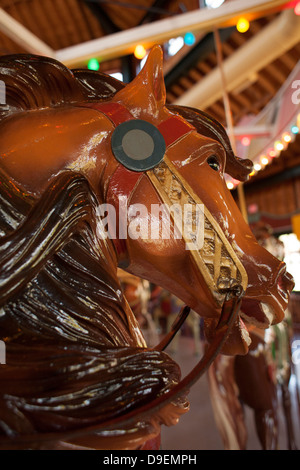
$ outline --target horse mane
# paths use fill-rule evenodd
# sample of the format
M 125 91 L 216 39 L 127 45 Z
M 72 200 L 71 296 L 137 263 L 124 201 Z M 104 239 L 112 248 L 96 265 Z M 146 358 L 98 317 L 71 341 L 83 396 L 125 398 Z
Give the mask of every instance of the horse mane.
M 51 341 L 75 341 L 79 339 L 87 345 L 128 346 L 132 345 L 130 329 L 126 323 L 124 303 L 116 273 L 113 246 L 100 230 L 101 224 L 96 208 L 98 203 L 85 177 L 79 173 L 66 170 L 55 176 L 41 197 L 37 199 L 26 193 L 0 171 L 0 232 L 2 236 L 0 240 L 0 306 L 10 319 L 9 330 L 14 323 L 16 331 L 19 325 L 33 336 L 40 336 Z M 110 307 L 110 314 L 106 324 L 93 320 L 89 323 L 88 318 L 105 315 Z M 60 327 L 53 330 L 55 322 Z M 40 312 L 38 318 L 34 315 L 36 311 Z
M 62 171 L 54 178 L 39 199 L 27 193 L 0 170 L 0 330 L 6 341 L 7 364 L 0 372 L 0 448 L 20 447 L 25 438 L 24 447 L 43 448 L 78 431 L 81 436 L 89 426 L 97 426 L 95 447 L 103 445 L 107 448 L 120 441 L 133 446 L 153 433 L 161 423 L 168 419 L 163 410 L 148 416 L 142 423 L 138 416 L 134 425 L 136 432 L 132 433 L 132 423 L 127 424 L 126 415 L 167 392 L 180 380 L 180 368 L 166 353 L 148 349 L 129 310 L 117 276 L 114 247 L 111 241 L 100 234 L 101 223 L 96 208 L 96 199 L 86 178 L 81 174 L 70 170 Z M 0 105 L 0 121 L 23 111 L 110 99 L 124 84 L 109 76 L 96 72 L 81 70 L 71 71 L 60 63 L 49 58 L 27 55 L 3 56 L 0 61 L 0 78 L 6 85 L 6 103 Z M 123 416 L 124 418 L 110 436 L 105 423 Z M 186 407 L 179 400 L 173 411 Z
M 111 76 L 101 73 L 87 70 L 77 69 L 72 71 L 59 62 L 51 58 L 27 54 L 20 54 L 16 55 L 7 55 L 0 58 L 0 79 L 5 83 L 6 95 L 6 102 L 0 105 L 0 121 L 13 113 L 24 111 L 48 107 L 57 107 L 65 105 L 70 105 L 86 101 L 104 101 L 114 95 L 124 84 Z
M 127 85 L 104 73 L 82 69 L 70 70 L 61 63 L 51 58 L 25 54 L 2 56 L 0 62 L 0 78 L 6 85 L 6 103 L 0 105 L 0 121 L 13 113 L 47 107 L 55 107 L 80 103 L 87 101 L 105 101 L 110 99 L 120 90 Z M 252 160 L 238 158 L 234 154 L 224 127 L 216 120 L 204 112 L 190 107 L 167 105 L 168 109 L 172 112 L 180 115 L 194 126 L 200 134 L 216 140 L 221 143 L 226 152 L 226 172 L 236 179 L 243 181 L 247 179 L 253 168 Z

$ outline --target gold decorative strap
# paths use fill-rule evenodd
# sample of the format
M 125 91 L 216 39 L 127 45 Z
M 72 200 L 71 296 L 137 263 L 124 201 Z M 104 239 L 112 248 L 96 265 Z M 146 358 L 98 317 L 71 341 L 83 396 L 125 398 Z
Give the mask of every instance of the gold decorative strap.
M 148 170 L 147 174 L 169 212 L 177 228 L 180 232 L 192 256 L 215 300 L 220 306 L 224 301 L 224 294 L 222 287 L 229 284 L 233 279 L 237 281 L 245 291 L 248 283 L 248 279 L 247 274 L 243 266 L 219 225 L 207 208 L 186 181 L 182 177 L 178 171 L 165 155 L 164 160 L 152 170 Z M 190 221 L 187 225 L 192 228 L 190 233 L 183 229 L 176 216 L 170 209 L 175 204 L 180 205 L 183 214 L 185 205 L 189 205 L 190 215 L 189 213 Z M 202 215 L 202 219 L 203 226 L 200 227 L 202 234 L 202 243 L 197 245 L 194 241 L 197 217 L 199 216 L 199 206 L 203 210 Z

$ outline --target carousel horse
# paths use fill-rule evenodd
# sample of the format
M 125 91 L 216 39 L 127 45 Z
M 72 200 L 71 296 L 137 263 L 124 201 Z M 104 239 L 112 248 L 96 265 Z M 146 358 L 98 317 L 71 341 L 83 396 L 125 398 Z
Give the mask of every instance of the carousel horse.
M 252 163 L 234 156 L 223 127 L 196 109 L 166 105 L 161 47 L 153 48 L 143 69 L 131 83 L 126 85 L 101 73 L 84 70 L 71 71 L 57 61 L 34 55 L 3 56 L 0 61 L 0 78 L 6 85 L 6 104 L 0 107 L 1 208 L 0 213 L 0 320 L 1 338 L 6 344 L 6 364 L 0 366 L 0 447 L 7 449 L 135 449 L 159 448 L 160 425 L 173 425 L 189 407 L 187 399 L 188 390 L 218 354 L 246 354 L 249 346 L 249 336 L 238 309 L 245 298 L 253 303 L 250 321 L 265 327 L 282 320 L 293 282 L 284 265 L 258 245 L 225 184 L 224 171 L 244 181 L 251 171 Z M 172 335 L 191 309 L 204 318 L 209 347 L 192 371 L 181 379 L 179 366 L 163 351 L 170 337 L 153 348 L 147 347 L 138 324 L 124 297 L 117 275 L 118 267 L 174 293 L 186 305 L 173 329 Z M 177 217 L 169 210 L 175 203 L 181 207 L 190 206 L 192 225 L 198 206 L 202 208 L 203 242 L 201 246 L 181 228 Z M 146 229 L 150 219 L 155 227 L 171 224 L 170 237 L 151 237 Z M 162 206 L 159 213 L 151 213 L 152 205 Z M 113 207 L 118 215 L 115 226 L 110 220 L 114 218 Z
M 219 356 L 208 370 L 208 379 L 211 400 L 217 426 L 221 435 L 225 449 L 234 450 L 241 450 L 246 449 L 248 436 L 243 406 L 246 405 L 253 410 L 257 435 L 261 447 L 265 450 L 277 450 L 279 445 L 279 412 L 280 407 L 279 395 L 281 395 L 281 403 L 286 426 L 287 446 L 288 450 L 297 450 L 296 446 L 289 388 L 292 368 L 291 345 L 292 335 L 288 309 L 284 319 L 280 324 L 272 326 L 264 331 L 251 324 L 248 329 L 251 339 L 248 355 L 232 357 Z M 282 243 L 273 236 L 268 227 L 259 225 L 252 229 L 259 243 L 276 257 L 283 260 L 284 256 L 284 248 Z M 249 315 L 247 307 L 242 305 L 242 310 Z
M 152 299 L 152 293 L 149 281 L 137 277 L 118 268 L 118 277 L 121 283 L 121 286 L 125 297 L 128 302 L 131 309 L 137 319 L 146 342 L 148 346 L 155 346 L 159 341 L 159 337 L 157 328 L 149 309 Z

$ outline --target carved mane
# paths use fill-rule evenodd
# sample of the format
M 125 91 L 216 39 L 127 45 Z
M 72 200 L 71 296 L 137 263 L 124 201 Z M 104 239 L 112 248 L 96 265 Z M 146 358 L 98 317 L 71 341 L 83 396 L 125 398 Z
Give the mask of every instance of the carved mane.
M 0 228 L 3 236 L 0 240 L 0 329 L 6 340 L 7 364 L 0 372 L 0 439 L 5 448 L 11 444 L 3 438 L 13 436 L 18 448 L 28 447 L 46 448 L 61 437 L 65 439 L 90 426 L 96 426 L 99 432 L 94 446 L 99 446 L 130 445 L 131 438 L 134 446 L 157 432 L 157 426 L 166 419 L 160 411 L 135 427 L 136 431 L 131 435 L 132 423 L 127 430 L 126 421 L 113 434 L 113 445 L 103 426 L 108 421 L 119 417 L 165 393 L 180 379 L 179 367 L 167 354 L 147 349 L 124 299 L 116 273 L 112 244 L 97 235 L 95 227 L 96 219 L 94 198 L 87 181 L 82 175 L 67 170 L 55 178 L 38 202 L 24 192 L 0 173 Z M 183 402 L 179 409 L 186 407 Z M 118 403 L 121 396 L 122 406 Z

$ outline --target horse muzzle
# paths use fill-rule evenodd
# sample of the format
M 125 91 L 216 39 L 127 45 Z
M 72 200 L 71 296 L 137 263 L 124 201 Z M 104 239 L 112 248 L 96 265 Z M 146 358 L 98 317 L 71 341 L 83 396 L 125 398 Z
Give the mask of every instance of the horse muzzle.
M 292 276 L 287 272 L 285 263 L 280 263 L 275 259 L 278 264 L 276 271 L 274 268 L 274 274 L 262 282 L 259 288 L 255 288 L 250 285 L 244 297 L 241 310 L 243 318 L 249 323 L 255 324 L 258 328 L 267 328 L 272 325 L 280 322 L 284 319 L 285 312 L 288 307 L 290 294 L 294 286 L 294 281 Z

